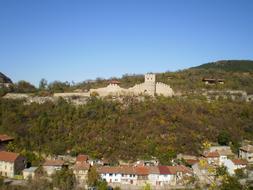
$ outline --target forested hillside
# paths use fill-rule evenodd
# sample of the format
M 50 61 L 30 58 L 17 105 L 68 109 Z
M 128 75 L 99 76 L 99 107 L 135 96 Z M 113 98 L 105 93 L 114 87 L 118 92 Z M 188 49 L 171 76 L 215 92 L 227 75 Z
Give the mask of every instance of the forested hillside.
M 67 103 L 61 99 L 55 104 L 49 102 L 41 105 L 35 104 L 25 105 L 21 102 L 15 101 L 10 101 L 1 99 L 1 121 L 0 132 L 12 135 L 16 138 L 15 144 L 12 144 L 9 148 L 13 150 L 26 152 L 33 151 L 50 154 L 60 154 L 65 153 L 68 149 L 72 154 L 81 153 L 85 153 L 97 158 L 105 157 L 114 160 L 120 159 L 127 160 L 134 160 L 138 158 L 150 158 L 152 155 L 158 157 L 162 163 L 168 163 L 170 159 L 180 152 L 197 154 L 201 149 L 202 142 L 207 141 L 217 142 L 218 135 L 224 136 L 229 140 L 235 151 L 242 139 L 253 139 L 253 107 L 252 103 L 235 102 L 227 101 L 215 101 L 208 103 L 200 98 L 196 99 L 167 98 L 159 97 L 155 99 L 151 99 L 147 97 L 145 101 L 138 102 L 130 97 L 126 97 L 122 103 L 115 101 L 98 99 L 93 97 L 86 105 L 77 107 Z
M 194 68 L 201 69 L 211 69 L 227 71 L 238 72 L 249 72 L 253 71 L 253 61 L 249 60 L 221 60 L 223 61 L 212 62 L 201 65 Z

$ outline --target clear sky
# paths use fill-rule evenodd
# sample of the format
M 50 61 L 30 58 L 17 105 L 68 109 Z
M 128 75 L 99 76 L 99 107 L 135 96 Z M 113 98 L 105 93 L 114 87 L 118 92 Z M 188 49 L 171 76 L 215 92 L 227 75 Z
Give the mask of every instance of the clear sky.
M 37 85 L 41 78 L 45 78 L 49 81 L 55 80 L 80 82 L 86 79 L 93 79 L 97 77 L 103 77 L 120 76 L 126 73 L 135 73 L 158 72 L 182 69 L 208 62 L 223 59 L 253 59 L 253 0 L 0 0 L 0 71 L 16 81 L 23 79 Z

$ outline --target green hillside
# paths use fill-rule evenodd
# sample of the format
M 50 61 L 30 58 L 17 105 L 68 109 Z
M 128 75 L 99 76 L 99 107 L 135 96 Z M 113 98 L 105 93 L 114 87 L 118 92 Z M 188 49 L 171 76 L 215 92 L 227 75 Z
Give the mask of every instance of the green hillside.
M 249 60 L 221 60 L 223 61 L 212 62 L 200 65 L 201 66 L 193 67 L 196 69 L 211 69 L 227 71 L 240 72 L 249 72 L 253 71 L 253 61 Z

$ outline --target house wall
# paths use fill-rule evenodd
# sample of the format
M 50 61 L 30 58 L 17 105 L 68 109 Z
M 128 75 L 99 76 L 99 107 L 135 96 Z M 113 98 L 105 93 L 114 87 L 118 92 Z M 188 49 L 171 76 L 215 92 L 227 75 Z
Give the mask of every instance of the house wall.
M 121 183 L 126 184 L 131 184 L 136 185 L 137 183 L 137 175 L 135 174 L 121 174 Z
M 51 176 L 53 174 L 57 171 L 61 170 L 63 168 L 60 166 L 43 166 L 44 171 L 46 172 L 48 176 Z
M 159 186 L 161 184 L 159 180 L 159 174 L 149 174 L 148 178 L 151 185 L 155 186 L 158 185 Z
M 14 163 L 10 162 L 0 161 L 0 175 L 6 177 L 13 178 L 15 174 L 14 169 Z
M 74 170 L 73 172 L 76 178 L 78 183 L 84 185 L 86 184 L 88 177 L 88 170 Z
M 108 174 L 110 173 L 104 173 L 106 174 L 101 174 L 101 178 L 105 180 L 106 180 L 107 183 L 120 183 L 121 181 L 121 174 L 116 173 L 112 173 Z
M 251 153 L 241 150 L 239 150 L 239 157 L 243 159 L 245 159 L 249 162 L 253 162 L 253 153 Z
M 31 177 L 32 180 L 35 176 L 35 172 L 33 172 L 23 171 L 23 177 L 26 181 L 27 180 Z
M 173 175 L 167 174 L 169 175 L 164 175 L 160 174 L 159 177 L 160 184 L 163 186 L 166 185 L 172 185 L 172 184 L 174 177 Z

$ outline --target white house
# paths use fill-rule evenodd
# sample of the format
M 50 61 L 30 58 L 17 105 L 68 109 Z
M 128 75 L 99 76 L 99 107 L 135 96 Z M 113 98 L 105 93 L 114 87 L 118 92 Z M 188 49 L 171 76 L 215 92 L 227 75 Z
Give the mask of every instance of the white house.
M 46 172 L 48 176 L 50 176 L 55 173 L 55 172 L 60 170 L 62 169 L 64 165 L 64 161 L 62 160 L 46 160 L 43 165 L 43 168 L 45 172 Z
M 207 161 L 209 165 L 210 164 L 215 165 L 220 165 L 220 153 L 219 155 L 218 151 L 211 151 L 213 152 L 208 152 L 203 155 Z
M 230 175 L 233 175 L 235 172 L 235 170 L 240 169 L 246 168 L 247 164 L 247 161 L 245 160 L 238 159 L 234 159 L 232 160 L 228 159 L 224 161 L 223 165 L 227 167 L 227 170 Z
M 26 164 L 26 159 L 22 156 L 16 153 L 3 151 L 0 151 L 0 175 L 6 177 L 12 178 L 16 175 L 21 173 L 21 171 L 25 168 Z
M 29 178 L 33 179 L 35 177 L 35 173 L 38 167 L 29 167 L 31 168 L 24 169 L 23 172 L 23 178 L 26 180 L 30 179 Z
M 243 159 L 245 159 L 249 162 L 253 162 L 253 145 L 246 145 L 241 147 L 240 146 L 239 153 L 239 157 Z
M 103 166 L 105 167 L 101 167 L 98 169 L 98 173 L 102 176 L 100 177 L 108 183 L 119 183 L 121 182 L 121 178 L 122 176 L 120 167 L 115 167 Z

